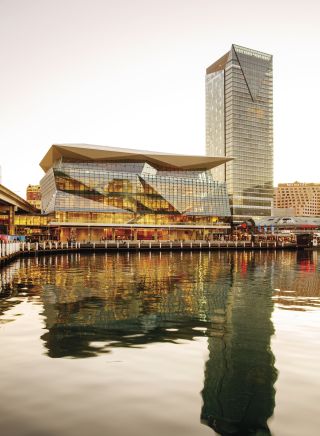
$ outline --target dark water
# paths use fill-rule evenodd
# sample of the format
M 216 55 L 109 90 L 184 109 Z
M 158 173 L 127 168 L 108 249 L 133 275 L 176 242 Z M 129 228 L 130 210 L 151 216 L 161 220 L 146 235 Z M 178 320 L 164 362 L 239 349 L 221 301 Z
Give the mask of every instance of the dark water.
M 160 253 L 82 255 L 78 254 L 17 260 L 1 271 L 0 315 L 0 435 L 37 435 L 75 435 L 186 436 L 219 434 L 226 435 L 319 435 L 320 373 L 320 289 L 319 256 L 316 252 Z

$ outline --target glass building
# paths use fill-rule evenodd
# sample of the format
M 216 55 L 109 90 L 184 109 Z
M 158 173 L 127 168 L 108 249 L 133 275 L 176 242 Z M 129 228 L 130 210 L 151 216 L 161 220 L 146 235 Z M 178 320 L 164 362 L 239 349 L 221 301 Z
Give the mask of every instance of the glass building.
M 231 50 L 206 69 L 206 151 L 208 155 L 232 157 L 235 159 L 212 170 L 213 177 L 217 180 L 226 181 L 233 219 L 236 223 L 251 217 L 271 216 L 273 189 L 273 83 L 272 56 L 258 51 L 238 46 L 232 45 Z
M 226 157 L 188 156 L 87 145 L 53 145 L 40 164 L 46 173 L 41 181 L 42 213 L 51 217 L 50 225 L 58 227 L 59 239 L 93 240 L 106 239 L 193 239 L 206 237 L 226 227 L 224 221 L 231 216 L 225 182 L 215 181 L 212 176 L 211 169 L 228 161 Z M 201 230 L 201 236 L 196 234 Z

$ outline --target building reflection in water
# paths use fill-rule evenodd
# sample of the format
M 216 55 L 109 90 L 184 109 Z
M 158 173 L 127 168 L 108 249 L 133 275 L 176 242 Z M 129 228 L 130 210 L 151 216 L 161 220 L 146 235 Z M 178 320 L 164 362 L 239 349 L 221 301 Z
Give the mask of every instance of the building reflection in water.
M 71 265 L 60 273 L 59 281 L 54 286 L 50 285 L 45 286 L 43 298 L 47 332 L 42 336 L 50 357 L 88 357 L 108 352 L 115 347 L 139 347 L 152 342 L 176 342 L 180 340 L 191 340 L 197 336 L 202 335 L 207 326 L 204 278 L 213 281 L 220 272 L 217 267 L 209 269 L 210 258 L 188 253 L 174 255 L 154 253 L 145 253 L 138 255 L 80 256 L 75 264 L 79 274 L 70 274 Z M 188 264 L 187 268 L 183 267 L 184 262 Z
M 278 256 L 281 267 L 281 274 L 276 274 L 273 281 L 274 295 L 273 299 L 278 308 L 289 310 L 303 311 L 320 307 L 320 285 L 319 262 L 319 251 L 302 250 L 295 252 L 280 252 Z
M 223 435 L 257 435 L 270 434 L 266 421 L 272 416 L 275 405 L 275 393 L 274 384 L 278 375 L 274 365 L 274 358 L 270 346 L 270 339 L 274 332 L 271 316 L 273 308 L 270 269 L 265 267 L 267 254 L 259 261 L 258 255 L 247 254 L 236 255 L 232 258 L 230 270 L 230 278 L 227 289 L 220 289 L 220 298 L 211 299 L 213 304 L 210 309 L 211 319 L 211 326 L 208 332 L 209 357 L 205 367 L 204 387 L 202 391 L 203 403 L 201 414 L 201 421 Z
M 15 273 L 13 290 L 28 288 L 28 296 L 41 296 L 45 332 L 42 336 L 48 355 L 53 358 L 69 357 L 76 358 L 90 357 L 109 352 L 115 347 L 142 347 L 151 342 L 169 342 L 178 343 L 182 340 L 191 340 L 200 336 L 208 336 L 209 357 L 205 367 L 201 421 L 223 435 L 234 434 L 268 434 L 267 420 L 272 415 L 275 403 L 274 385 L 276 378 L 273 355 L 270 348 L 270 338 L 274 332 L 271 317 L 273 306 L 273 270 L 282 270 L 276 252 L 244 253 L 215 252 L 211 253 L 155 253 L 83 255 L 76 254 L 36 259 L 22 259 Z M 296 263 L 297 259 L 289 258 Z
M 20 268 L 20 260 L 17 261 L 5 266 L 1 267 L 0 274 L 0 325 L 12 321 L 12 319 L 8 318 L 4 315 L 10 310 L 21 302 L 17 299 L 10 299 L 13 293 L 18 294 L 14 290 L 14 279 L 19 276 Z

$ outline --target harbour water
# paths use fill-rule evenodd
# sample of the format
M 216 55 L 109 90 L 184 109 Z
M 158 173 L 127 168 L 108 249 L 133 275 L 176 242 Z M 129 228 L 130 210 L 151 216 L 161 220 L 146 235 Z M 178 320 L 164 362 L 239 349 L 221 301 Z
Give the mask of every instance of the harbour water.
M 225 252 L 162 252 L 82 254 L 78 253 L 18 259 L 1 269 L 0 300 L 0 387 L 0 435 L 20 436 L 128 435 L 132 436 L 246 435 L 312 436 L 318 434 L 320 425 L 319 407 L 320 399 L 320 257 L 318 251 L 281 251 Z

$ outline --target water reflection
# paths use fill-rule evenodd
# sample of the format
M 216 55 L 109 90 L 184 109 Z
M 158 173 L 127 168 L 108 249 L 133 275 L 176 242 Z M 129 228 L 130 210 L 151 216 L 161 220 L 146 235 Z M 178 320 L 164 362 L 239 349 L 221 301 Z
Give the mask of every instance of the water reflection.
M 47 355 L 51 358 L 87 358 L 110 353 L 115 347 L 144 348 L 147 344 L 160 342 L 179 343 L 207 336 L 209 355 L 205 368 L 202 400 L 201 421 L 223 435 L 234 434 L 269 434 L 267 422 L 275 407 L 275 394 L 274 385 L 277 375 L 269 340 L 274 332 L 271 317 L 274 305 L 280 308 L 309 310 L 319 304 L 320 290 L 317 253 L 283 252 L 216 252 L 212 253 L 161 253 L 81 255 L 77 254 L 19 260 L 1 271 L 0 320 L 8 321 L 9 309 L 23 301 L 41 305 L 44 332 L 41 337 Z
M 15 286 L 14 281 L 17 276 L 19 276 L 20 268 L 20 260 L 17 261 L 1 268 L 0 283 L 0 325 L 5 323 L 14 321 L 14 319 L 6 317 L 5 313 L 21 302 L 21 299 L 17 298 L 20 294 L 25 295 L 25 291 L 28 289 L 23 286 Z M 12 298 L 14 294 L 16 298 Z
M 45 285 L 42 299 L 47 331 L 42 337 L 51 357 L 86 357 L 109 351 L 114 347 L 137 347 L 153 342 L 176 342 L 180 340 L 191 340 L 207 326 L 203 283 L 205 275 L 210 282 L 220 272 L 214 268 L 209 270 L 209 259 L 199 262 L 199 257 L 189 256 L 187 260 L 191 268 L 183 270 L 180 263 L 173 262 L 170 256 L 144 254 L 139 256 L 109 256 L 81 257 L 75 266 L 78 273 L 71 274 L 67 272 L 59 276 L 59 286 Z
M 270 434 L 266 421 L 272 416 L 275 405 L 275 392 L 274 385 L 277 375 L 274 365 L 274 356 L 270 348 L 270 339 L 274 332 L 271 320 L 271 315 L 273 308 L 271 278 L 269 270 L 265 268 L 263 263 L 257 263 L 255 258 L 251 258 L 246 263 L 242 257 L 241 260 L 233 259 L 235 263 L 231 263 L 229 286 L 225 289 L 220 289 L 219 298 L 212 300 L 213 304 L 211 309 L 212 319 L 208 340 L 209 358 L 206 364 L 204 386 L 202 393 L 203 403 L 201 414 L 201 421 L 223 435 L 229 435 Z M 243 272 L 251 278 L 243 281 Z
M 273 299 L 275 303 L 280 309 L 301 311 L 310 310 L 320 307 L 320 281 L 318 251 L 313 251 L 302 250 L 279 254 L 279 262 L 281 270 L 281 274 L 274 274 L 273 281 L 274 295 Z

